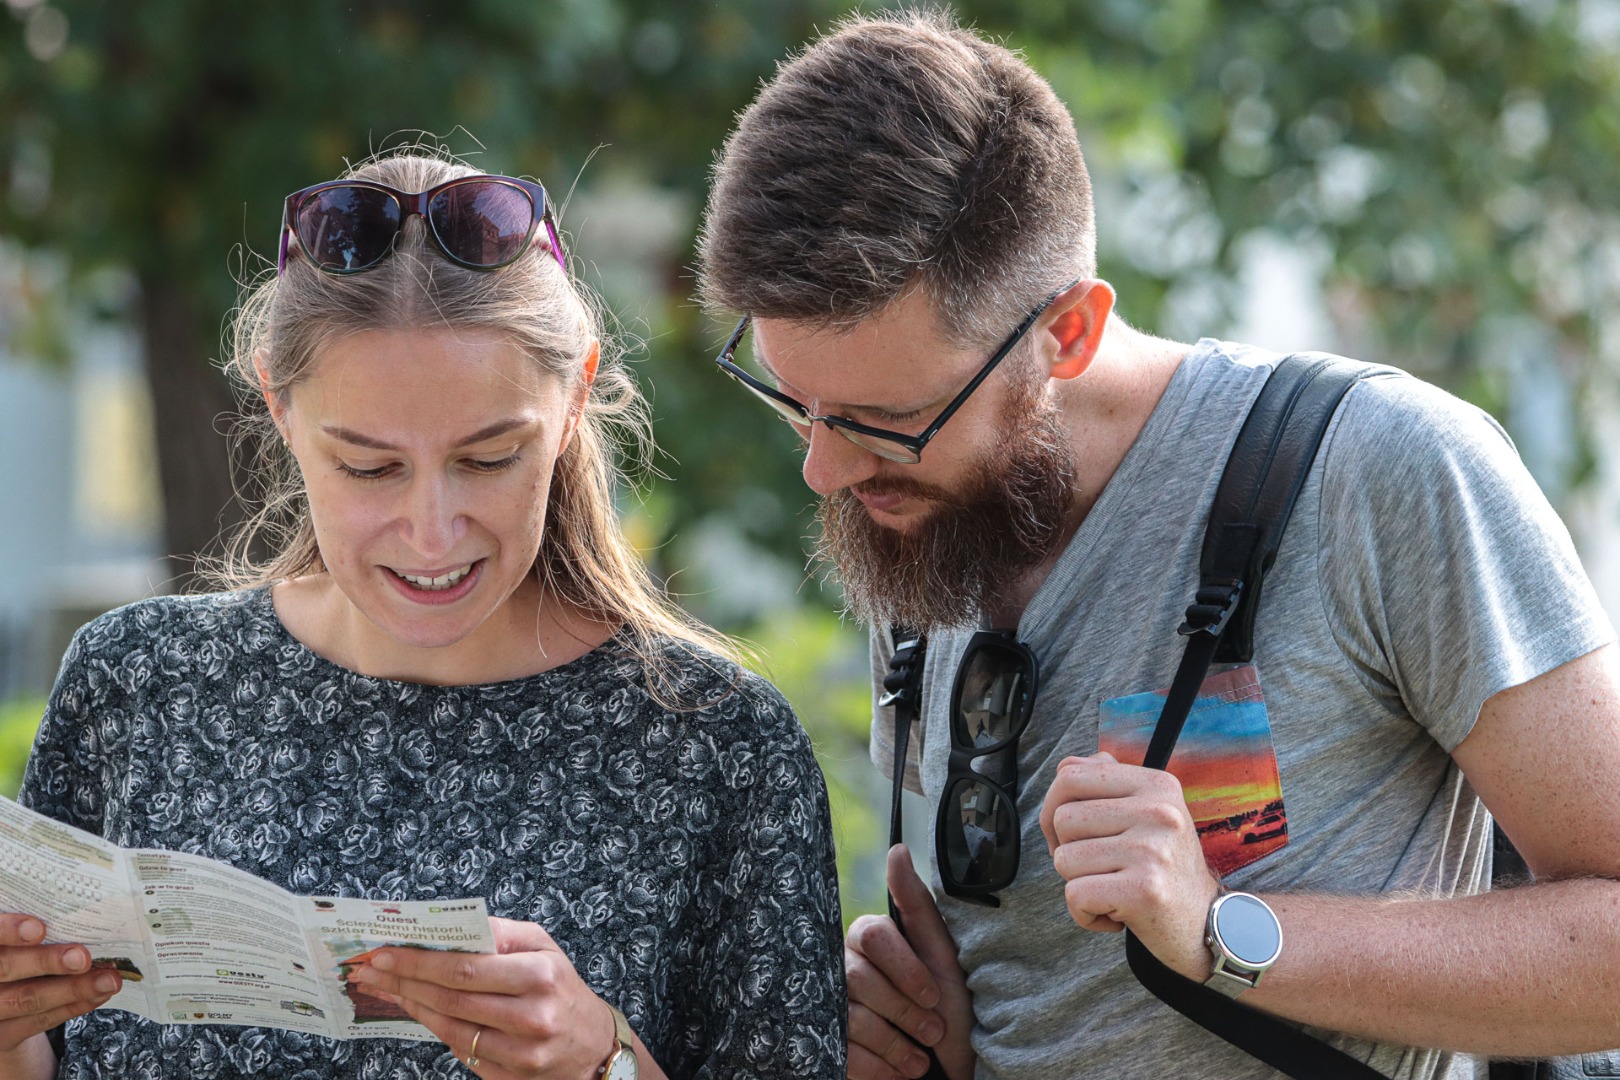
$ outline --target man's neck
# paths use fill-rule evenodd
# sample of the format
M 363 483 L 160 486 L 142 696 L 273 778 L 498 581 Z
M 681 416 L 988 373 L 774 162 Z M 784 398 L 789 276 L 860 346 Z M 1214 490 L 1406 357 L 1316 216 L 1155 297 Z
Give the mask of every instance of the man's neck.
M 1146 335 L 1112 315 L 1103 341 L 1090 367 L 1080 377 L 1052 384 L 1075 464 L 1074 499 L 1064 530 L 1048 556 L 1019 579 L 1018 584 L 985 611 L 991 627 L 1016 628 L 1024 612 L 1142 432 L 1190 346 Z

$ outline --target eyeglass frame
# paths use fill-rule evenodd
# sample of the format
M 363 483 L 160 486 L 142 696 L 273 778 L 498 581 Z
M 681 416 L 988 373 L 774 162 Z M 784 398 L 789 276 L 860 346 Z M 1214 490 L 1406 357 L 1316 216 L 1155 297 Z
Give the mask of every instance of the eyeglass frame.
M 321 272 L 342 276 L 366 272 L 380 265 L 395 252 L 399 236 L 411 214 L 420 215 L 435 247 L 450 262 L 468 269 L 494 271 L 513 264 L 529 250 L 540 225 L 545 226 L 552 254 L 562 269 L 567 272 L 565 257 L 555 226 L 549 194 L 541 183 L 497 174 L 474 174 L 452 178 L 417 193 L 409 193 L 380 182 L 363 179 L 342 179 L 323 182 L 290 193 L 285 199 L 279 238 L 277 277 L 285 273 L 290 250 L 289 237 L 298 242 L 297 247 L 312 266 Z M 510 259 L 498 264 L 478 264 L 459 258 L 447 248 L 427 212 L 431 199 L 444 190 L 473 182 L 492 182 L 517 188 L 527 194 L 531 207 L 531 223 L 522 245 Z M 346 268 L 329 267 L 314 259 L 297 233 L 296 215 L 305 200 L 322 192 L 345 187 L 363 188 L 378 191 L 391 197 L 402 208 L 395 234 L 382 255 L 362 267 Z
M 752 321 L 751 314 L 742 317 L 715 362 L 720 369 L 762 399 L 788 423 L 807 428 L 820 421 L 866 451 L 901 464 L 920 463 L 922 451 L 943 426 L 1020 342 L 1059 295 L 1080 282 L 1076 279 L 1047 296 L 1040 305 L 1028 314 L 960 392 L 951 399 L 922 432 L 913 435 L 868 425 L 844 416 L 814 414 L 803 403 L 757 379 L 734 362 L 733 357 Z M 910 453 L 906 456 L 895 456 L 858 441 L 856 435 L 894 443 Z M 797 421 L 783 411 L 784 407 L 798 416 Z
M 936 814 L 935 829 L 936 864 L 946 894 L 996 907 L 1000 900 L 994 894 L 1010 886 L 1016 878 L 1021 858 L 1021 827 L 1017 807 L 1017 743 L 1032 717 L 1039 681 L 1039 662 L 1032 650 L 1011 631 L 982 629 L 973 635 L 961 654 L 952 688 L 947 720 L 951 742 L 946 776 Z M 946 827 L 961 828 L 959 817 L 953 817 L 950 796 L 957 780 L 968 779 L 990 788 L 995 795 L 1006 799 L 1011 812 L 1011 831 L 1005 836 L 997 830 L 993 841 L 997 848 L 1011 848 L 1012 871 L 1005 881 L 992 880 L 974 886 L 954 880 L 946 843 Z M 974 650 L 990 646 L 1006 649 L 1024 662 L 1027 687 L 1023 694 L 1025 705 L 1019 716 L 1010 719 L 1013 726 L 1005 738 L 985 746 L 967 746 L 958 737 L 958 717 L 962 710 L 964 682 Z M 1006 753 L 1005 765 L 994 778 L 973 768 L 973 761 L 997 753 Z

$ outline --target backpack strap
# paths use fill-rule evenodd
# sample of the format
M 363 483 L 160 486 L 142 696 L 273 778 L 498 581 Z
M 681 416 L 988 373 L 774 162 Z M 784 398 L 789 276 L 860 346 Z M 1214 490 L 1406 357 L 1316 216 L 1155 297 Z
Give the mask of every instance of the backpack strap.
M 893 706 L 895 725 L 892 747 L 892 794 L 889 844 L 891 848 L 902 841 L 902 796 L 911 729 L 920 718 L 922 681 L 927 644 L 925 636 L 898 623 L 889 628 L 894 649 L 889 662 L 889 671 L 883 678 L 884 693 L 877 702 L 879 708 Z M 926 1055 L 930 1065 L 922 1080 L 949 1080 L 932 1047 L 913 1042 Z M 887 898 L 889 916 L 904 937 L 905 929 L 891 893 Z
M 877 701 L 878 708 L 893 706 L 895 727 L 892 749 L 892 800 L 890 820 L 890 847 L 902 842 L 901 798 L 911 729 L 920 717 L 922 677 L 926 652 L 926 640 L 924 636 L 902 625 L 891 625 L 891 639 L 894 649 L 889 661 L 889 671 L 883 678 L 884 693 Z M 891 897 L 891 918 L 895 914 Z
M 1246 662 L 1253 656 L 1253 633 L 1263 579 L 1276 557 L 1285 527 L 1328 426 L 1342 398 L 1357 381 L 1379 370 L 1371 366 L 1323 354 L 1285 357 L 1271 373 L 1240 431 L 1212 503 L 1201 559 L 1199 587 L 1179 632 L 1189 640 L 1143 762 L 1148 768 L 1165 768 L 1211 662 Z M 1383 1074 L 1287 1022 L 1244 1005 L 1172 971 L 1127 930 L 1127 963 L 1145 988 L 1196 1023 L 1295 1080 L 1374 1080 Z

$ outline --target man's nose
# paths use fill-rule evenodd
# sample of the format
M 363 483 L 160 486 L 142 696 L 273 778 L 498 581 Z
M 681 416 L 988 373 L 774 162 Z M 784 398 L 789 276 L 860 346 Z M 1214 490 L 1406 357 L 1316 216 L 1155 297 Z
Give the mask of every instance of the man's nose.
M 824 498 L 836 491 L 871 479 L 876 474 L 881 458 L 856 445 L 843 435 L 824 423 L 816 422 L 810 428 L 802 473 L 809 487 Z

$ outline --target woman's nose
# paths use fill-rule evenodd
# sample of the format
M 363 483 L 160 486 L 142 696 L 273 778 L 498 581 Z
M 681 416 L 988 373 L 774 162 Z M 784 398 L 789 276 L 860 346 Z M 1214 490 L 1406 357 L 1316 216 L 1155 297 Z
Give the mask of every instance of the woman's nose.
M 412 479 L 403 516 L 406 538 L 424 559 L 430 560 L 451 554 L 465 532 L 465 519 L 450 481 L 445 475 L 419 475 Z

